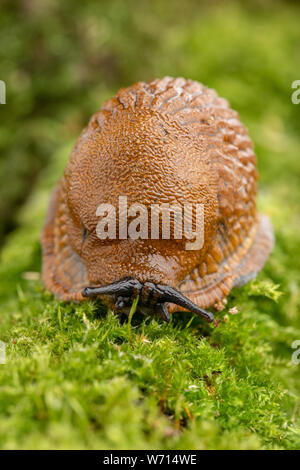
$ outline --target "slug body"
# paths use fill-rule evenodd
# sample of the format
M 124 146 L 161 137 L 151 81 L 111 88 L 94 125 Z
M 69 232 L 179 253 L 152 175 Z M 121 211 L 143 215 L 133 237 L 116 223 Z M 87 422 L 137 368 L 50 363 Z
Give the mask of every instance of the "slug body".
M 221 98 L 212 90 L 195 81 L 165 77 L 148 83 L 140 82 L 126 89 L 122 89 L 93 116 L 76 143 L 63 177 L 53 192 L 41 238 L 43 253 L 43 280 L 47 288 L 61 299 L 67 301 L 81 301 L 98 295 L 109 305 L 121 310 L 128 309 L 134 296 L 139 295 L 139 309 L 148 313 L 157 311 L 167 320 L 168 310 L 187 309 L 206 317 L 205 309 L 222 301 L 234 286 L 240 286 L 255 276 L 262 268 L 273 246 L 273 230 L 267 217 L 256 212 L 257 179 L 256 158 L 251 140 L 237 113 L 230 108 L 227 101 Z M 203 208 L 203 230 L 204 242 L 202 248 L 195 250 L 186 250 L 186 238 L 131 238 L 101 239 L 97 236 L 98 208 L 101 203 L 118 207 L 120 196 L 126 196 L 128 205 L 141 204 L 150 209 L 153 204 L 201 204 Z

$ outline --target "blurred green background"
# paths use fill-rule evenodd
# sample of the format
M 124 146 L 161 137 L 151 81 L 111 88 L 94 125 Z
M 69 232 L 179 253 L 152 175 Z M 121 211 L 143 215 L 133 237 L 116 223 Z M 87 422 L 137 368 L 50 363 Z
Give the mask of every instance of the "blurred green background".
M 300 78 L 300 2 L 267 0 L 239 1 L 154 0 L 148 1 L 2 0 L 0 8 L 0 79 L 7 83 L 6 105 L 0 105 L 0 243 L 1 247 L 0 280 L 0 338 L 7 343 L 9 366 L 0 366 L 0 448 L 300 448 L 300 366 L 291 364 L 292 342 L 300 338 L 299 318 L 300 294 L 300 106 L 292 103 L 292 82 Z M 91 115 L 120 88 L 141 80 L 147 81 L 165 75 L 192 78 L 216 89 L 240 114 L 255 144 L 260 175 L 258 205 L 274 221 L 276 246 L 264 270 L 253 284 L 231 294 L 227 308 L 237 305 L 241 314 L 232 316 L 227 310 L 219 314 L 220 325 L 210 332 L 194 319 L 191 327 L 188 315 L 175 315 L 172 325 L 166 326 L 154 320 L 135 324 L 132 352 L 127 326 L 112 315 L 98 317 L 92 307 L 64 305 L 44 291 L 39 276 L 41 262 L 39 236 L 51 188 L 61 175 L 76 139 Z

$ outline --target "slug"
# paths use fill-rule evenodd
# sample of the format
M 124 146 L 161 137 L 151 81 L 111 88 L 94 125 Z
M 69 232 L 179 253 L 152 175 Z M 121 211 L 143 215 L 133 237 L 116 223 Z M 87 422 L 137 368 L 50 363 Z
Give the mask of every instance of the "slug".
M 195 81 L 166 77 L 149 83 L 139 82 L 128 88 L 122 89 L 93 116 L 77 140 L 62 178 L 53 191 L 41 237 L 43 263 L 42 276 L 45 286 L 63 301 L 82 301 L 97 297 L 114 310 L 128 312 L 135 297 L 139 296 L 137 308 L 147 315 L 158 314 L 167 322 L 173 310 L 189 310 L 209 322 L 213 321 L 213 314 L 205 309 L 220 305 L 233 287 L 245 284 L 261 270 L 273 246 L 273 231 L 269 219 L 256 211 L 257 177 L 256 157 L 247 130 L 240 121 L 238 113 L 230 108 L 229 104 L 214 91 Z M 169 210 L 169 227 L 165 230 L 162 212 L 156 213 L 156 231 L 153 237 L 149 219 L 156 209 L 174 209 L 180 212 Z M 178 225 L 181 215 L 188 228 Z M 198 240 L 191 242 L 191 234 L 200 235 Z M 186 216 L 182 214 L 186 208 L 190 210 Z

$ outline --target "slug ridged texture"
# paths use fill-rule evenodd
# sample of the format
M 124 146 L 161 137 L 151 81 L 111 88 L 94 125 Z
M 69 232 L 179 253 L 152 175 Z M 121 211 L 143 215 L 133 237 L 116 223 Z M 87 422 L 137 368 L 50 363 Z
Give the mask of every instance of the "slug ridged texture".
M 217 304 L 226 297 L 233 286 L 241 285 L 256 275 L 263 266 L 273 246 L 273 232 L 268 218 L 256 213 L 257 174 L 255 153 L 246 129 L 239 120 L 238 113 L 231 109 L 225 99 L 218 97 L 217 93 L 197 82 L 180 78 L 165 78 L 147 83 L 140 82 L 126 89 L 122 89 L 93 116 L 76 143 L 63 177 L 53 193 L 41 239 L 43 250 L 43 279 L 46 287 L 63 300 L 83 300 L 81 292 L 86 285 L 105 285 L 126 276 L 135 278 L 142 282 L 149 281 L 174 286 L 202 308 Z M 96 210 L 100 203 L 108 203 L 118 207 L 119 195 L 128 197 L 128 204 L 141 203 L 150 208 L 150 204 L 173 203 L 182 204 L 186 202 L 204 205 L 204 245 L 202 249 L 189 251 L 185 249 L 186 240 L 130 240 L 100 240 L 95 233 L 98 220 Z

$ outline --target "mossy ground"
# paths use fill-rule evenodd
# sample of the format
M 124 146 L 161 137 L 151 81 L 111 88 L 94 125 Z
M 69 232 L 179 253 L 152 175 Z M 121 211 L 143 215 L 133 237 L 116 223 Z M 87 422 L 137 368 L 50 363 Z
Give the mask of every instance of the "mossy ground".
M 50 448 L 111 449 L 231 449 L 300 448 L 300 366 L 292 363 L 292 342 L 300 339 L 299 312 L 300 295 L 299 184 L 300 107 L 291 103 L 291 82 L 299 78 L 299 7 L 288 3 L 266 2 L 250 8 L 234 3 L 199 9 L 197 14 L 187 14 L 187 22 L 168 10 L 163 2 L 153 2 L 151 9 L 145 2 L 124 12 L 119 2 L 106 6 L 104 18 L 93 2 L 87 2 L 84 12 L 74 10 L 76 24 L 82 28 L 81 44 L 88 44 L 95 57 L 97 41 L 108 42 L 118 64 L 118 78 L 111 82 L 98 71 L 99 81 L 95 84 L 95 71 L 89 87 L 82 90 L 82 114 L 79 96 L 63 111 L 60 106 L 58 117 L 50 113 L 33 132 L 47 137 L 47 144 L 52 152 L 30 197 L 17 214 L 17 229 L 7 237 L 2 251 L 0 271 L 0 339 L 6 343 L 7 363 L 0 366 L 0 449 Z M 231 293 L 226 309 L 217 315 L 217 325 L 209 326 L 188 314 L 176 313 L 168 326 L 158 320 L 134 315 L 130 327 L 126 319 L 105 311 L 100 304 L 90 303 L 79 305 L 61 303 L 44 289 L 38 275 L 41 265 L 39 235 L 51 187 L 62 173 L 83 118 L 97 109 L 103 99 L 109 97 L 121 85 L 166 74 L 190 77 L 216 88 L 220 94 L 227 97 L 248 127 L 258 153 L 260 176 L 259 208 L 271 217 L 275 227 L 276 241 L 275 249 L 262 273 L 250 284 Z M 52 48 L 65 36 L 51 15 L 40 10 L 40 24 L 48 24 L 48 40 Z M 105 33 L 105 38 L 97 37 L 97 26 Z M 89 37 L 85 25 L 93 26 Z M 127 28 L 123 35 L 119 29 L 125 24 Z M 36 122 L 34 116 L 25 125 Z M 229 313 L 236 306 L 239 313 Z M 77 63 L 73 57 L 71 62 L 76 69 Z M 63 53 L 68 57 L 68 46 Z

